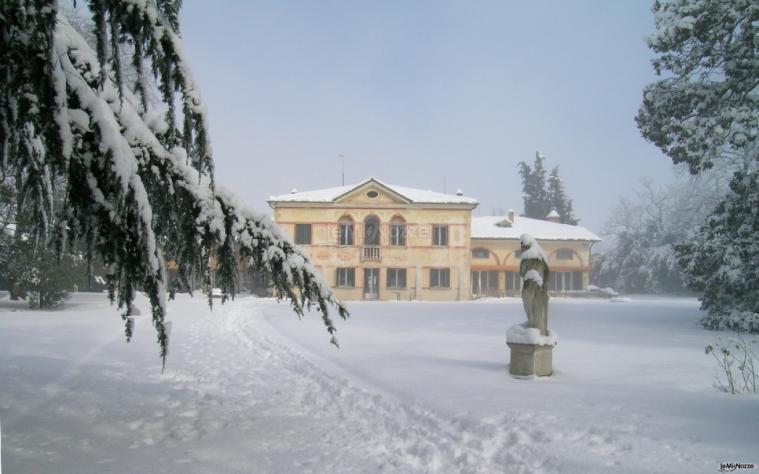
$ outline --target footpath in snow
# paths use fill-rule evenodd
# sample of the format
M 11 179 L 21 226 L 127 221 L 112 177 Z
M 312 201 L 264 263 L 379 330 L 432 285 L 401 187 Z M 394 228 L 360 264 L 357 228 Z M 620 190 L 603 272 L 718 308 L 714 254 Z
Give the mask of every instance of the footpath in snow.
M 625 309 L 597 306 L 596 302 L 564 304 L 566 320 L 558 325 L 557 376 L 549 380 L 518 381 L 508 377 L 504 333 L 511 321 L 521 317 L 520 306 L 507 302 L 434 304 L 354 303 L 352 320 L 339 326 L 342 349 L 334 349 L 314 313 L 299 321 L 284 304 L 244 297 L 208 312 L 202 298 L 181 297 L 169 306 L 173 329 L 168 366 L 162 375 L 148 315 L 138 318 L 134 341 L 124 344 L 118 314 L 98 295 L 77 295 L 63 311 L 44 312 L 21 310 L 5 302 L 0 308 L 0 417 L 3 429 L 3 468 L 10 472 L 265 472 L 276 473 L 433 472 L 689 472 L 712 471 L 716 461 L 747 460 L 758 439 L 757 399 L 722 395 L 710 387 L 710 361 L 703 356 L 703 343 L 713 337 L 695 326 L 693 304 L 653 302 L 648 310 L 666 314 L 657 326 L 636 332 Z M 662 347 L 652 334 L 670 332 L 670 347 Z M 606 351 L 617 345 L 623 347 L 616 361 L 605 360 Z M 655 368 L 664 364 L 682 374 L 667 378 Z M 597 330 L 576 340 L 569 325 L 580 331 L 594 326 Z M 627 344 L 611 336 L 621 328 Z M 640 325 L 653 324 L 644 317 Z

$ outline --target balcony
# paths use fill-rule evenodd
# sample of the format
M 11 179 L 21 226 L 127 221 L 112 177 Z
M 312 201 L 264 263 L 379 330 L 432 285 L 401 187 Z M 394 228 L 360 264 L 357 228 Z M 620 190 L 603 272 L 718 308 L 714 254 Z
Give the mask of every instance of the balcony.
M 381 258 L 380 246 L 376 245 L 362 245 L 361 261 L 379 261 Z

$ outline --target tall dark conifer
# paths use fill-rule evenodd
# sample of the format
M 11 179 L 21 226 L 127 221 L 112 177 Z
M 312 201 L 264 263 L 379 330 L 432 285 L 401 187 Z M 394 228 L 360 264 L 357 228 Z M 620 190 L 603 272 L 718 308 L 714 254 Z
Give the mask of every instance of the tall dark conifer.
M 546 184 L 546 172 L 544 164 L 545 157 L 538 151 L 532 166 L 524 162 L 519 163 L 520 174 L 522 178 L 523 197 L 524 211 L 523 215 L 527 217 L 539 219 L 545 219 L 550 210 L 550 205 L 548 201 L 548 194 Z
M 560 222 L 566 224 L 576 225 L 578 222 L 573 213 L 572 200 L 567 197 L 564 187 L 562 178 L 559 174 L 559 167 L 557 166 L 552 169 L 548 179 L 548 187 L 547 191 L 548 197 L 549 207 L 560 215 Z
M 524 162 L 519 163 L 519 172 L 522 179 L 522 184 L 524 211 L 523 215 L 530 218 L 545 219 L 552 210 L 556 210 L 560 215 L 560 222 L 575 225 L 579 222 L 573 214 L 572 201 L 567 197 L 562 180 L 559 174 L 558 166 L 554 167 L 548 177 L 546 176 L 545 157 L 538 151 L 532 166 Z

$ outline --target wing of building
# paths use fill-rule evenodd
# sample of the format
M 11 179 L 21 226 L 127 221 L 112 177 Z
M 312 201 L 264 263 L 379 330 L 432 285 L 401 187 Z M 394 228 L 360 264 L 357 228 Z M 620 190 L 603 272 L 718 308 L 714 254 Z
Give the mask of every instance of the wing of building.
M 557 276 L 551 283 L 557 292 L 585 288 L 589 282 L 590 246 L 600 238 L 582 227 L 514 216 L 472 217 L 472 211 L 478 204 L 476 199 L 464 196 L 462 192 L 447 194 L 392 185 L 371 177 L 353 185 L 273 196 L 267 200 L 274 211 L 274 220 L 291 235 L 295 243 L 301 246 L 333 286 L 338 297 L 345 300 L 368 299 L 456 300 L 482 296 L 499 296 L 519 291 L 518 262 L 519 236 L 523 233 L 533 234 L 549 254 L 549 264 Z
M 472 295 L 477 296 L 494 296 L 519 293 L 521 286 L 521 280 L 518 273 L 519 268 L 520 236 L 525 233 L 531 235 L 538 240 L 548 256 L 548 262 L 551 273 L 548 284 L 549 290 L 553 292 L 568 292 L 585 290 L 590 282 L 591 258 L 592 245 L 602 239 L 584 227 L 557 223 L 558 214 L 554 211 L 546 217 L 554 220 L 542 220 L 518 216 L 512 210 L 505 216 L 473 217 L 471 233 L 471 251 Z

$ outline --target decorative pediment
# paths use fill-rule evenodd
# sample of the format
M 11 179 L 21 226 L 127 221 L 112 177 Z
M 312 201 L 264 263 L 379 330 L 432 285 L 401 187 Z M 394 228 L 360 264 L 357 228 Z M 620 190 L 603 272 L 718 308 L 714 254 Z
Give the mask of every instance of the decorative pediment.
M 372 178 L 349 191 L 335 198 L 334 202 L 342 204 L 359 204 L 363 205 L 382 204 L 409 204 L 411 200 Z

